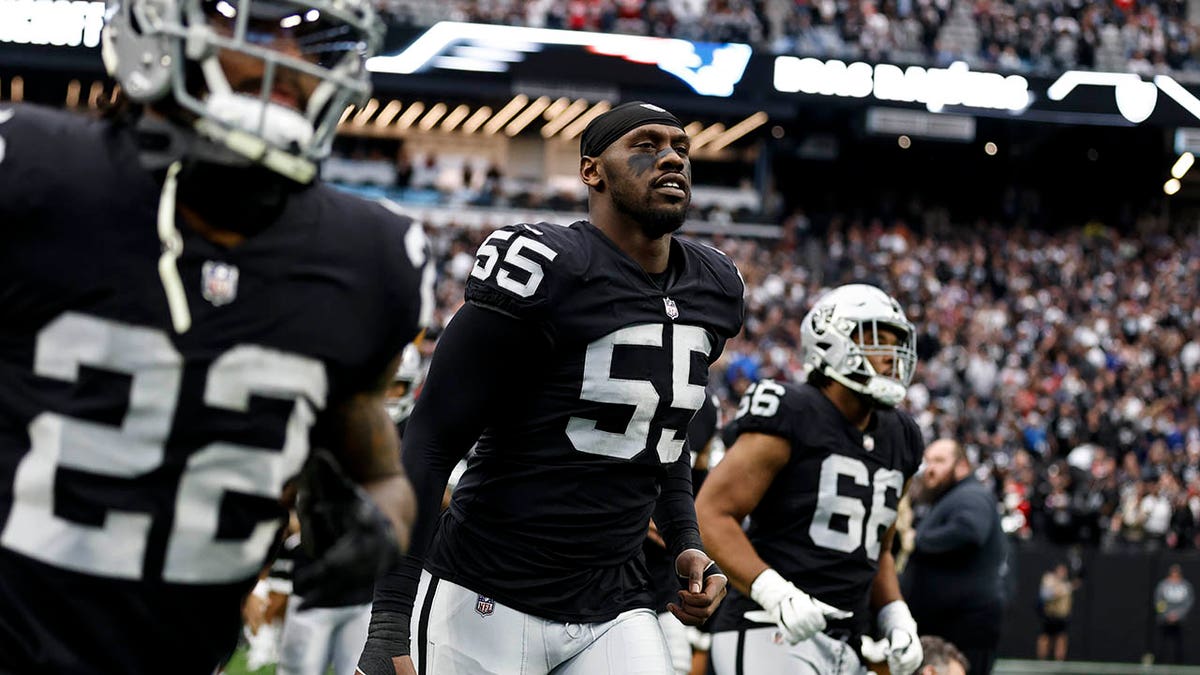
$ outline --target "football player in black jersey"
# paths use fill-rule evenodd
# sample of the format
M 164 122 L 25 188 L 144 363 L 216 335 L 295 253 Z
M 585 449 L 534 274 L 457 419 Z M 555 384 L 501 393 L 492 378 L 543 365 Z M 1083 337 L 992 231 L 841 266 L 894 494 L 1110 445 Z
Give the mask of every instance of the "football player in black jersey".
M 670 611 L 687 624 L 703 623 L 723 596 L 725 581 L 703 551 L 696 525 L 685 436 L 689 421 L 704 401 L 709 366 L 742 325 L 743 283 L 733 263 L 719 251 L 671 235 L 684 221 L 690 199 L 689 137 L 675 116 L 653 105 L 636 102 L 619 106 L 593 120 L 582 136 L 580 176 L 589 189 L 590 220 L 566 226 L 544 223 L 506 227 L 491 234 L 480 247 L 465 290 L 466 302 L 440 336 L 425 383 L 406 431 L 404 463 L 417 492 L 419 508 L 412 549 L 403 570 L 377 583 L 371 630 L 359 667 L 367 675 L 393 672 L 450 673 L 662 674 L 671 669 L 641 548 L 652 515 L 684 585 Z M 453 466 L 478 441 L 446 513 L 439 520 L 438 501 Z
M 711 657 L 717 674 L 752 673 L 838 674 L 866 672 L 860 656 L 887 663 L 892 675 L 911 675 L 922 661 L 915 623 L 900 594 L 891 548 L 897 503 L 921 460 L 924 444 L 914 420 L 894 407 L 902 401 L 916 365 L 914 329 L 895 300 L 874 286 L 854 284 L 837 288 L 820 298 L 802 322 L 802 350 L 811 373 L 804 385 L 761 380 L 745 392 L 735 420 L 737 439 L 720 464 L 711 471 L 697 497 L 697 510 L 704 537 L 735 588 L 714 622 Z M 871 638 L 873 618 L 882 640 Z
M 105 61 L 129 103 L 102 120 L 25 105 L 0 105 L 0 673 L 211 673 L 235 648 L 241 622 L 239 608 L 279 536 L 287 511 L 281 497 L 316 445 L 329 450 L 353 484 L 326 493 L 345 495 L 341 517 L 324 502 L 322 513 L 354 533 L 327 532 L 321 561 L 354 561 L 360 574 L 377 571 L 357 553 L 398 548 L 386 520 L 403 536 L 414 499 L 399 466 L 395 432 L 382 403 L 398 355 L 431 312 L 433 274 L 425 234 L 407 218 L 313 180 L 344 107 L 369 90 L 363 61 L 379 41 L 379 25 L 368 3 L 355 0 L 119 0 L 109 3 L 103 35 Z M 380 509 L 365 506 L 363 487 Z

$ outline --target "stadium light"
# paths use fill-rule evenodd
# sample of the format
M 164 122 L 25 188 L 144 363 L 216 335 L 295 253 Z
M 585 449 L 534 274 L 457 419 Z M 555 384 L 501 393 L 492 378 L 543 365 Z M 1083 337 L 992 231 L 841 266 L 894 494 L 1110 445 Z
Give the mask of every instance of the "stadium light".
M 405 112 L 400 115 L 395 124 L 398 130 L 402 131 L 409 128 L 425 110 L 425 103 L 418 101 L 411 104 Z
M 582 132 L 591 121 L 613 107 L 606 101 L 600 101 L 564 129 L 562 133 L 563 140 L 571 140 Z
M 463 125 L 462 129 L 465 134 L 472 134 L 476 132 L 493 113 L 490 107 L 485 106 L 476 110 Z
M 549 139 L 559 132 L 568 124 L 588 108 L 588 102 L 584 99 L 580 98 L 571 103 L 567 108 L 548 121 L 541 129 L 541 135 L 545 138 Z
M 423 131 L 429 131 L 438 123 L 448 110 L 448 106 L 440 102 L 430 108 L 426 114 L 421 119 L 417 126 Z
M 1190 152 L 1185 152 L 1178 157 L 1171 170 L 1171 174 L 1174 179 L 1181 180 L 1186 174 L 1195 162 L 1195 156 Z
M 720 123 L 716 123 L 704 129 L 692 138 L 691 147 L 692 152 L 698 150 L 713 141 L 725 131 L 724 125 Z
M 521 93 L 515 96 L 484 125 L 483 132 L 487 135 L 494 135 L 528 103 L 529 98 Z
M 543 114 L 545 121 L 549 122 L 564 112 L 571 103 L 570 99 L 566 97 L 560 97 L 553 102 L 545 111 Z
M 1175 178 L 1171 178 L 1166 181 L 1163 187 L 1164 193 L 1169 196 L 1177 193 L 1181 187 L 1181 182 Z
M 396 100 L 391 100 L 376 117 L 374 123 L 377 127 L 382 128 L 390 125 L 402 108 L 402 104 Z
M 364 107 L 355 114 L 352 120 L 351 125 L 360 127 L 364 125 L 379 108 L 380 104 L 377 98 L 371 98 Z
M 100 99 L 104 92 L 104 82 L 94 80 L 89 90 L 87 105 L 88 104 L 89 109 L 96 109 L 99 105 Z
M 460 104 L 443 119 L 441 125 L 440 130 L 444 132 L 453 132 L 463 120 L 467 118 L 470 108 L 464 104 Z
M 73 79 L 68 83 L 65 104 L 69 108 L 74 108 L 78 106 L 81 92 L 81 84 L 78 79 Z
M 542 96 L 534 101 L 508 124 L 504 131 L 507 136 L 514 137 L 545 110 L 551 103 L 551 99 L 546 96 Z
M 767 113 L 760 111 L 751 115 L 728 129 L 715 138 L 708 146 L 709 151 L 717 151 L 725 147 L 734 141 L 766 123 L 769 119 Z

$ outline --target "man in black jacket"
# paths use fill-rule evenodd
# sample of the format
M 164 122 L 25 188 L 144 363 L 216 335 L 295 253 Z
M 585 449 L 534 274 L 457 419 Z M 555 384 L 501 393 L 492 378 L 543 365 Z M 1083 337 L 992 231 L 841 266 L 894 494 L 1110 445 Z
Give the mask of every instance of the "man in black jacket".
M 1006 569 L 1006 544 L 1000 524 L 995 497 L 973 477 L 971 464 L 961 446 L 953 440 L 943 439 L 934 442 L 925 449 L 923 479 L 926 497 L 932 504 L 928 514 L 917 526 L 914 551 L 901 580 L 902 592 L 924 634 L 938 635 L 956 644 L 969 659 L 972 674 L 989 675 L 994 663 L 1004 607 L 1003 580 Z

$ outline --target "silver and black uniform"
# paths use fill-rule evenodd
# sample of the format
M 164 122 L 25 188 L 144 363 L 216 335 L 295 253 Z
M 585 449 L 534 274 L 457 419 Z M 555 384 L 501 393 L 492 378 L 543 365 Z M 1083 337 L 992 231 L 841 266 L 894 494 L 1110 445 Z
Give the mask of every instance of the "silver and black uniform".
M 235 648 L 241 628 L 241 604 L 278 538 L 286 513 L 279 499 L 284 483 L 297 474 L 320 436 L 325 413 L 350 395 L 372 389 L 392 358 L 416 336 L 421 311 L 418 290 L 429 255 L 421 229 L 388 209 L 319 184 L 295 185 L 257 232 L 232 249 L 214 245 L 177 220 L 184 247 L 176 264 L 193 322 L 185 333 L 175 332 L 158 266 L 162 248 L 155 224 L 163 177 L 141 168 L 136 134 L 128 124 L 21 105 L 0 109 L 0 673 L 211 673 Z M 211 182 L 208 201 L 228 203 L 236 187 Z M 180 205 L 197 184 L 180 174 Z
M 407 570 L 377 583 L 370 650 L 386 640 L 392 653 L 408 653 L 407 618 L 411 611 L 421 561 L 434 578 L 448 580 L 525 613 L 553 621 L 579 623 L 607 621 L 628 610 L 655 606 L 642 546 L 653 514 L 673 554 L 700 545 L 692 504 L 692 486 L 685 438 L 690 420 L 705 401 L 709 365 L 720 356 L 725 342 L 741 330 L 744 287 L 733 263 L 717 250 L 673 236 L 667 273 L 651 276 L 589 221 L 565 226 L 543 223 L 498 229 L 481 245 L 466 288 L 467 302 L 443 332 L 405 436 L 404 465 L 417 489 L 420 509 Z M 445 513 L 438 522 L 436 501 L 452 468 L 478 438 L 478 445 Z M 396 632 L 389 634 L 378 618 L 392 614 Z
M 891 409 L 875 409 L 865 433 L 852 425 L 822 392 L 811 385 L 761 380 L 748 389 L 739 408 L 735 434 L 762 433 L 783 438 L 791 445 L 791 455 L 751 514 L 747 535 L 760 557 L 787 580 L 816 599 L 855 614 L 849 619 L 829 622 L 828 633 L 848 640 L 858 649 L 857 636 L 870 630 L 869 590 L 877 571 L 882 539 L 894 521 L 901 492 L 922 461 L 923 443 L 919 428 L 907 412 Z M 763 627 L 745 619 L 744 612 L 762 609 L 747 596 L 731 588 L 712 623 L 713 632 Z

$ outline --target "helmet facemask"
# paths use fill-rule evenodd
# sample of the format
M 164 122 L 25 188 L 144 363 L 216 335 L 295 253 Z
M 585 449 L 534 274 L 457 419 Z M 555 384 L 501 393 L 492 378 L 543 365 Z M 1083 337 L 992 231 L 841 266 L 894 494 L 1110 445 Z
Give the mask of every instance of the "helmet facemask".
M 417 390 L 420 386 L 424 375 L 421 363 L 420 352 L 415 344 L 408 344 L 402 352 L 402 358 L 385 397 L 385 407 L 394 423 L 400 423 L 409 417 L 415 404 Z
M 312 181 L 318 163 L 327 156 L 342 113 L 349 105 L 363 102 L 371 90 L 364 60 L 376 50 L 382 38 L 372 9 L 363 0 L 310 0 L 302 3 L 291 0 L 109 0 L 104 38 L 104 63 L 133 101 L 149 103 L 171 98 L 199 134 L 242 159 L 261 164 L 302 184 Z

